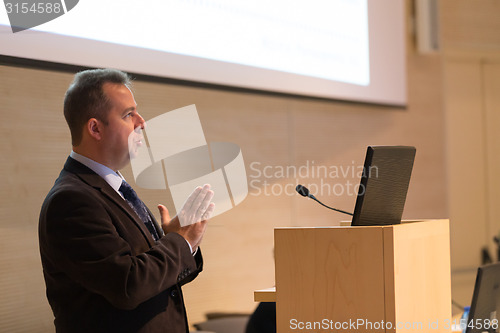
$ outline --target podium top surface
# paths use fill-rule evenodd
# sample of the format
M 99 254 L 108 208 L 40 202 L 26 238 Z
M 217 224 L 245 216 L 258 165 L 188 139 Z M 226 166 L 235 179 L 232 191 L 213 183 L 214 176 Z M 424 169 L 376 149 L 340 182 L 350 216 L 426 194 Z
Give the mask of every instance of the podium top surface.
M 299 227 L 301 226 L 293 227 L 276 227 L 273 229 L 277 230 L 300 229 L 321 229 L 344 228 L 391 228 L 396 227 L 418 223 L 428 223 L 445 222 L 449 222 L 449 219 L 416 219 L 414 220 L 404 220 L 399 224 L 390 225 L 370 226 L 351 226 L 351 221 L 340 221 L 340 225 L 334 226 L 315 226 Z
M 254 291 L 254 301 L 257 302 L 276 302 L 276 290 L 275 286 L 270 288 L 262 289 Z

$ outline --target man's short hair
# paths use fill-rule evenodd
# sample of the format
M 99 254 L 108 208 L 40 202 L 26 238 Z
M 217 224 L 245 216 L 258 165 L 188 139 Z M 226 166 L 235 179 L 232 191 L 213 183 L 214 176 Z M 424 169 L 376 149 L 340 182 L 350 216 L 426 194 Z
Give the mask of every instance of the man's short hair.
M 113 69 L 94 69 L 80 72 L 76 74 L 73 81 L 66 92 L 64 100 L 64 115 L 69 127 L 71 134 L 73 147 L 79 145 L 82 139 L 83 128 L 89 119 L 95 118 L 107 124 L 108 112 L 111 106 L 108 98 L 102 88 L 105 83 L 111 83 L 122 84 L 130 88 L 131 84 L 130 77 L 125 73 L 121 71 Z

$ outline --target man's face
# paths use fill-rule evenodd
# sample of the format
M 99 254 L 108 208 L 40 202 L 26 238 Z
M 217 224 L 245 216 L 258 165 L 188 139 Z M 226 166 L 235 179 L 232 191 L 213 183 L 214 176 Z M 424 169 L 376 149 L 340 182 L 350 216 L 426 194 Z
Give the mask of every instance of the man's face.
M 132 93 L 125 85 L 110 83 L 103 84 L 103 90 L 110 102 L 111 108 L 108 114 L 107 125 L 104 126 L 102 135 L 103 137 L 102 143 L 107 156 L 105 157 L 108 161 L 109 167 L 115 170 L 119 170 L 128 164 L 130 159 L 129 154 L 129 135 L 138 127 L 143 128 L 145 121 L 137 111 L 137 105 Z M 135 143 L 140 145 L 140 142 Z

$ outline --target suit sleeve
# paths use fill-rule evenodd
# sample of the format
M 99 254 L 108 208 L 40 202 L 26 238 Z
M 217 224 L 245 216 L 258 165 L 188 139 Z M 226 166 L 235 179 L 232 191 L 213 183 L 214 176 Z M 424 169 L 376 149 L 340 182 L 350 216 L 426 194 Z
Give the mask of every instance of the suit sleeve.
M 54 193 L 44 205 L 42 212 L 43 216 L 40 231 L 40 244 L 42 253 L 51 265 L 52 269 L 62 272 L 91 292 L 101 295 L 117 308 L 126 309 L 133 309 L 146 300 L 177 284 L 183 284 L 192 280 L 201 269 L 202 262 L 200 253 L 193 257 L 184 238 L 177 233 L 169 233 L 159 240 L 156 245 L 142 253 L 134 253 L 128 241 L 119 235 L 114 224 L 116 218 L 99 198 L 80 191 L 68 189 Z

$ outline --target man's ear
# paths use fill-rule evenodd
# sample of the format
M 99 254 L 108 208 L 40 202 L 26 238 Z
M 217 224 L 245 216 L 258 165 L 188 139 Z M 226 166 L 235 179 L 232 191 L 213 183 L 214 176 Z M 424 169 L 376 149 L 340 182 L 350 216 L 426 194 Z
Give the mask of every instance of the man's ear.
M 96 140 L 100 141 L 102 139 L 102 135 L 103 123 L 97 119 L 96 118 L 92 118 L 88 120 L 86 128 L 87 133 Z

